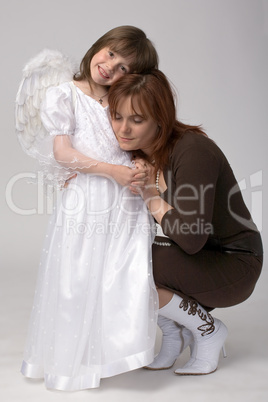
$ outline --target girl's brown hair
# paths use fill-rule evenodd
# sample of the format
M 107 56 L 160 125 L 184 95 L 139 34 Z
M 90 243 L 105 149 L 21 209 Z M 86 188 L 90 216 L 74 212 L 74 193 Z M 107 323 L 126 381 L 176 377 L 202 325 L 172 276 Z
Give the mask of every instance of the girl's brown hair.
M 154 46 L 141 29 L 133 26 L 120 26 L 109 31 L 96 41 L 87 52 L 83 58 L 80 65 L 80 71 L 74 76 L 74 80 L 78 81 L 87 80 L 89 83 L 91 79 L 90 68 L 90 64 L 93 56 L 105 47 L 109 47 L 111 51 L 117 52 L 119 54 L 123 57 L 131 57 L 132 61 L 129 67 L 131 73 L 144 73 L 154 68 L 158 68 L 158 55 Z
M 170 154 L 176 141 L 184 135 L 187 131 L 196 132 L 196 133 L 206 135 L 199 126 L 186 125 L 176 119 L 176 106 L 174 101 L 175 95 L 167 78 L 160 70 L 155 69 L 146 74 L 127 74 L 114 83 L 109 90 L 108 99 L 109 106 L 112 119 L 114 119 L 116 114 L 118 104 L 121 98 L 131 97 L 132 101 L 132 106 L 134 113 L 138 113 L 134 110 L 133 101 L 135 99 L 141 112 L 144 118 L 151 117 L 158 125 L 159 129 L 153 147 L 153 153 L 152 158 L 155 162 L 156 171 L 163 168 L 167 165 Z M 138 154 L 135 150 L 136 155 L 146 158 L 146 155 L 139 151 Z

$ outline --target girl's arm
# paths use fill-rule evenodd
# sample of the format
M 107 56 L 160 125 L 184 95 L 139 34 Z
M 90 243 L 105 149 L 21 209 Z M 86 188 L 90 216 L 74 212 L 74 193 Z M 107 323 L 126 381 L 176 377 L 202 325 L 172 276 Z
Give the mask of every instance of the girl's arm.
M 143 186 L 146 182 L 148 173 L 148 169 L 137 163 L 136 170 L 122 165 L 115 165 L 98 161 L 86 156 L 72 147 L 70 139 L 68 135 L 56 135 L 54 141 L 54 147 L 53 149 L 55 158 L 58 163 L 66 168 L 83 173 L 98 174 L 111 177 L 117 181 L 122 186 Z

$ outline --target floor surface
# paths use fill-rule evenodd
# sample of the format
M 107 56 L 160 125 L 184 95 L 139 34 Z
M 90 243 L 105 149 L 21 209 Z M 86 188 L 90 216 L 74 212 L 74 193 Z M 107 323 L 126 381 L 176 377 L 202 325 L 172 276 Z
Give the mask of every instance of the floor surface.
M 268 402 L 268 349 L 267 298 L 265 290 L 265 274 L 260 282 L 251 298 L 242 304 L 228 309 L 216 309 L 213 314 L 224 321 L 229 330 L 229 334 L 226 345 L 227 351 L 227 358 L 220 357 L 218 370 L 214 374 L 203 376 L 176 376 L 173 372 L 175 368 L 182 364 L 187 360 L 189 352 L 185 351 L 183 355 L 176 363 L 173 369 L 161 371 L 152 371 L 141 369 L 107 379 L 102 380 L 100 388 L 96 389 L 69 393 L 58 391 L 46 390 L 43 381 L 25 379 L 20 373 L 20 366 L 34 290 L 35 280 L 35 274 L 31 270 L 21 269 L 15 273 L 11 269 L 5 272 L 4 281 L 1 281 L 1 336 L 0 399 L 4 402 L 45 402 L 92 401 L 100 402 L 104 401 L 131 402 L 137 401 L 158 402 L 168 400 L 195 402 L 211 401 L 224 402 L 229 401 L 242 402 Z M 161 339 L 160 330 L 157 337 L 156 352 L 159 347 Z

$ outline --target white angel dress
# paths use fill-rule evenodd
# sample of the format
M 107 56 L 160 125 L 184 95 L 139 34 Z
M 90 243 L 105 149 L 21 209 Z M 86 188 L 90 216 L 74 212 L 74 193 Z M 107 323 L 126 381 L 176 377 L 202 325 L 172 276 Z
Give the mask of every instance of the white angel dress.
M 46 388 L 70 391 L 98 387 L 101 379 L 142 367 L 153 361 L 157 321 L 158 301 L 152 274 L 151 246 L 153 239 L 152 220 L 141 198 L 132 194 L 110 178 L 96 175 L 79 173 L 63 191 L 61 200 L 49 222 L 41 258 L 33 308 L 21 372 L 26 376 L 33 378 L 44 378 Z M 70 81 L 56 87 L 48 88 L 40 116 L 53 141 L 55 135 L 69 135 L 74 148 L 86 155 L 100 161 L 116 164 L 131 166 L 130 156 L 121 150 L 115 137 L 110 124 L 108 107 L 104 108 L 96 101 L 85 94 Z M 72 98 L 75 89 L 75 106 Z

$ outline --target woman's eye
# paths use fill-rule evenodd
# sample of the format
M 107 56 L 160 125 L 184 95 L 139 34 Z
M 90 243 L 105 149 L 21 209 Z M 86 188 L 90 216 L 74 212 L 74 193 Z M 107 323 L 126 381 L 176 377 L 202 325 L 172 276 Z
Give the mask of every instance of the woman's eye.
M 120 120 L 121 118 L 121 116 L 120 115 L 116 113 L 114 117 L 115 120 Z
M 139 118 L 135 118 L 133 119 L 135 124 L 139 124 L 143 122 L 143 119 Z
M 127 73 L 127 69 L 123 66 L 120 67 L 123 73 Z
M 108 51 L 109 56 L 112 57 L 114 56 L 114 53 L 112 51 Z

